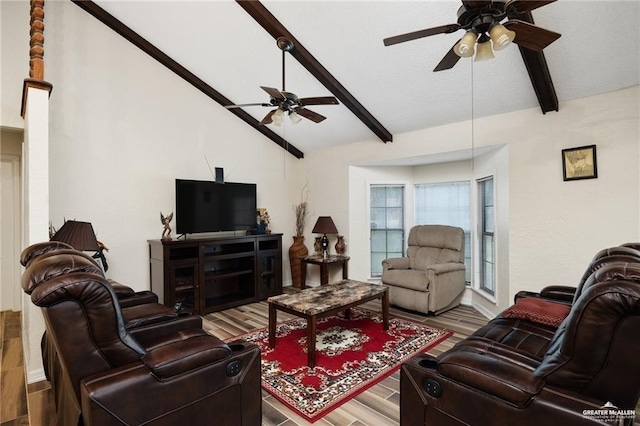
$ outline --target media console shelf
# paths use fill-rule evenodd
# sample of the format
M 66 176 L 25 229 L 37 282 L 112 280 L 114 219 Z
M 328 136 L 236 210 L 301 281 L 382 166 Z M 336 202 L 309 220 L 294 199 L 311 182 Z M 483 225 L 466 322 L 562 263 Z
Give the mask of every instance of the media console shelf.
M 240 305 L 259 301 L 282 292 L 282 234 L 267 234 L 263 235 L 239 236 L 164 241 L 160 240 L 148 240 L 150 257 L 151 290 L 158 295 L 160 302 L 168 306 L 174 306 L 180 302 L 183 309 L 202 315 Z

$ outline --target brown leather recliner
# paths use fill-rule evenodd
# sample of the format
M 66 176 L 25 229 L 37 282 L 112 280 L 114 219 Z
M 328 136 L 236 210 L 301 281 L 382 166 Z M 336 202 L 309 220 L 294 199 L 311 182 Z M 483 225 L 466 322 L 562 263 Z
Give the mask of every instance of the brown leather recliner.
M 52 277 L 36 286 L 31 293 L 32 302 L 42 308 L 48 337 L 57 354 L 60 368 L 60 391 L 57 395 L 57 425 L 101 425 L 114 424 L 137 425 L 143 424 L 164 425 L 186 424 L 193 425 L 259 425 L 261 420 L 260 354 L 257 347 L 240 341 L 227 344 L 199 329 L 190 329 L 145 340 L 144 332 L 137 338 L 127 329 L 118 300 L 109 282 L 100 275 L 88 272 L 76 271 Z M 28 267 L 35 268 L 38 264 L 34 262 Z
M 131 288 L 108 280 L 116 295 L 121 308 L 126 328 L 145 343 L 145 340 L 153 340 L 167 334 L 190 329 L 198 329 L 202 327 L 202 319 L 198 316 L 180 315 L 171 308 L 158 304 L 158 297 L 150 291 L 134 292 Z M 75 272 L 84 272 L 93 273 L 103 276 L 103 272 L 94 259 L 82 252 L 75 250 L 65 243 L 53 241 L 34 244 L 24 249 L 21 255 L 21 264 L 26 267 L 21 279 L 23 289 L 26 294 L 30 295 L 37 286 L 57 276 Z M 57 396 L 59 387 L 64 385 L 60 379 L 61 374 L 55 348 L 49 340 L 46 331 L 42 335 L 41 347 L 45 377 L 50 381 L 55 396 Z
M 499 329 L 503 329 L 505 319 L 501 316 L 489 322 L 482 336 L 470 336 L 437 358 L 426 355 L 415 356 L 403 365 L 401 371 L 401 425 L 484 425 L 507 424 L 529 425 L 550 424 L 618 424 L 621 419 L 631 424 L 634 410 L 640 396 L 640 335 L 640 264 L 615 262 L 599 267 L 579 288 L 568 315 L 556 330 L 541 358 L 524 348 L 493 341 L 485 337 L 495 320 Z M 598 418 L 598 411 L 608 410 L 611 405 L 623 411 L 606 419 Z M 525 319 L 515 321 L 514 327 L 536 327 Z
M 46 241 L 33 244 L 23 250 L 21 254 L 20 261 L 21 265 L 26 268 L 34 261 L 43 259 L 58 252 L 66 253 L 70 250 L 75 250 L 72 246 L 66 243 L 58 241 Z M 150 291 L 145 291 L 135 292 L 129 287 L 108 278 L 117 296 L 122 308 L 143 304 L 158 302 L 158 297 Z M 98 265 L 93 258 L 80 251 L 76 251 L 77 254 L 84 257 L 94 263 L 96 273 L 103 275 L 102 269 Z M 36 282 L 31 285 L 36 285 Z
M 506 351 L 511 354 L 518 354 L 521 362 L 532 363 L 536 366 L 542 360 L 557 330 L 558 326 L 508 317 L 500 314 L 486 325 L 480 328 L 464 341 L 467 346 L 473 344 L 478 347 L 497 352 Z M 640 251 L 619 247 L 612 247 L 598 252 L 589 264 L 580 280 L 576 286 L 563 286 L 555 285 L 546 287 L 538 293 L 525 291 L 518 292 L 515 296 L 515 301 L 525 298 L 536 298 L 568 306 L 572 305 L 582 291 L 584 284 L 593 274 L 601 268 L 614 263 L 635 263 L 640 262 Z
M 177 331 L 190 328 L 201 328 L 202 322 L 199 316 L 192 316 L 187 313 L 177 312 L 172 308 L 157 303 L 157 296 L 149 291 L 135 293 L 129 287 L 107 280 L 114 291 L 122 311 L 126 328 L 134 334 L 144 331 L 146 337 L 154 337 L 154 335 L 146 332 L 152 329 L 156 329 L 156 337 L 170 331 Z M 94 259 L 82 252 L 72 249 L 59 249 L 50 251 L 30 260 L 22 276 L 21 281 L 24 292 L 30 295 L 37 286 L 57 276 L 75 272 L 83 272 L 94 273 L 103 277 L 102 269 L 96 264 Z M 162 322 L 162 327 L 156 327 Z

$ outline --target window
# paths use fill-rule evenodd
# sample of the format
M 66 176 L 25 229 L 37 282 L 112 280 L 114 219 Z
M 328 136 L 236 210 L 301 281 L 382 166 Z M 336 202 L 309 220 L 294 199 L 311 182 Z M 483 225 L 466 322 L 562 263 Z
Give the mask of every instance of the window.
M 470 181 L 451 182 L 428 184 L 420 184 L 415 186 L 415 225 L 429 224 L 446 225 L 460 227 L 464 230 L 465 238 L 465 279 L 468 286 L 471 281 L 471 234 Z
M 481 228 L 480 247 L 480 277 L 479 288 L 484 291 L 495 296 L 495 246 L 494 223 L 494 192 L 493 177 L 478 181 L 479 213 L 479 223 Z
M 371 277 L 378 277 L 382 276 L 382 260 L 391 257 L 402 257 L 404 253 L 404 185 L 370 185 L 370 207 Z

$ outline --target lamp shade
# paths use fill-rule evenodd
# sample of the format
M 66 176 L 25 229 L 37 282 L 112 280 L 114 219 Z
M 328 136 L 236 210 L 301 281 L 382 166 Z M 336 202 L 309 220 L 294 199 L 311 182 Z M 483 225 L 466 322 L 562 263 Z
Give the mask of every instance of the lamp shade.
M 278 108 L 275 113 L 271 116 L 272 121 L 275 126 L 281 126 L 283 122 L 284 112 L 280 109 Z
M 289 114 L 289 117 L 292 123 L 296 124 L 302 120 L 302 119 L 295 111 L 291 111 Z
M 91 223 L 71 220 L 67 220 L 63 225 L 50 240 L 64 242 L 70 245 L 75 249 L 81 251 L 98 251 L 99 249 L 98 242 Z
M 311 233 L 332 234 L 337 234 L 338 231 L 331 217 L 329 216 L 319 216 L 317 221 Z
M 459 43 L 454 46 L 454 51 L 458 56 L 463 57 L 471 57 L 475 52 L 474 48 L 475 44 L 478 34 L 470 30 L 463 36 Z
M 509 30 L 501 24 L 495 24 L 490 30 L 490 36 L 493 43 L 493 49 L 497 51 L 501 50 L 508 46 L 515 38 L 516 34 L 514 31 Z
M 494 55 L 491 46 L 491 42 L 487 37 L 487 40 L 483 42 L 478 42 L 476 55 L 474 61 L 481 61 L 488 60 L 494 58 Z

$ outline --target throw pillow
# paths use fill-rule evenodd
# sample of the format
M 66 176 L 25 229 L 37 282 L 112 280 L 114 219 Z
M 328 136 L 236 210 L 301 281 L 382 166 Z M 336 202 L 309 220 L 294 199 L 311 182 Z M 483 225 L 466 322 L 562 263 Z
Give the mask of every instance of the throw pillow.
M 570 312 L 570 306 L 564 304 L 551 302 L 543 299 L 532 297 L 525 297 L 517 300 L 516 304 L 512 306 L 503 312 L 502 316 L 508 318 L 517 318 L 529 320 L 538 323 L 555 327 L 558 327 Z

